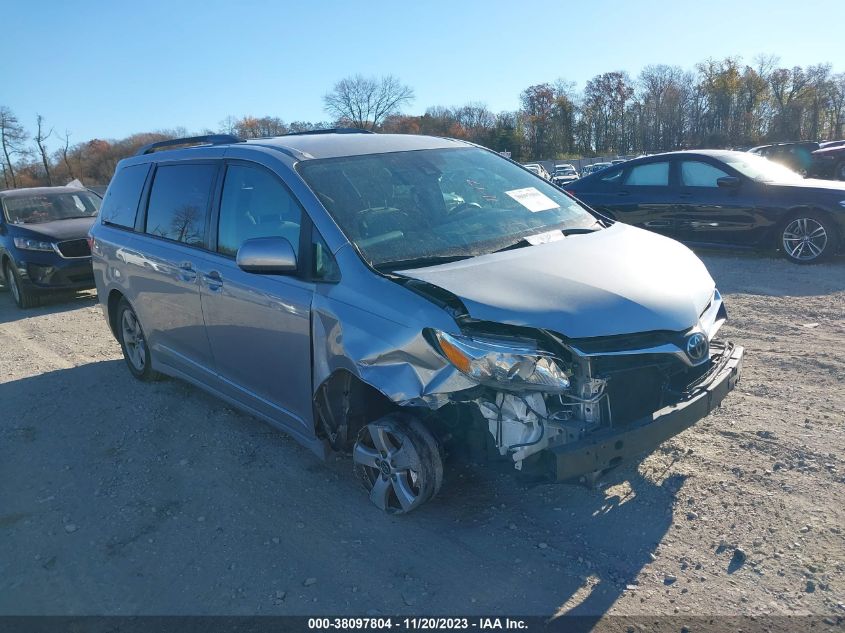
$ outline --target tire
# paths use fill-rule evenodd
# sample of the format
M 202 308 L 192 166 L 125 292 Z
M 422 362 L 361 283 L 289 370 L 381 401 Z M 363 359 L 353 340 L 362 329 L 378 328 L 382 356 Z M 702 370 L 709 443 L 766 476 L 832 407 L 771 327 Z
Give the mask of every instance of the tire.
M 412 416 L 407 416 L 410 429 L 418 438 L 428 446 L 429 450 L 435 457 L 432 462 L 432 470 L 435 476 L 434 487 L 431 497 L 436 496 L 440 490 L 443 482 L 443 470 L 444 452 L 442 444 L 438 441 L 425 424 L 417 418 Z
M 134 310 L 126 299 L 122 298 L 118 304 L 116 321 L 118 338 L 125 360 L 130 371 L 135 378 L 144 382 L 151 382 L 159 380 L 163 377 L 160 373 L 152 369 L 152 357 L 141 324 Z
M 359 433 L 353 449 L 354 472 L 368 493 L 372 502 L 383 511 L 392 514 L 403 514 L 413 511 L 431 499 L 436 493 L 442 483 L 443 475 L 442 453 L 437 440 L 423 423 L 413 416 L 400 412 L 392 413 L 364 426 Z
M 779 246 L 783 254 L 789 261 L 799 264 L 814 264 L 824 261 L 835 253 L 838 247 L 838 235 L 834 224 L 825 214 L 814 211 L 808 210 L 793 215 L 783 223 L 778 235 Z
M 41 299 L 39 295 L 28 289 L 21 283 L 20 278 L 12 263 L 6 262 L 3 272 L 4 274 L 4 283 L 11 295 L 17 306 L 22 309 L 27 309 L 36 307 L 41 304 Z

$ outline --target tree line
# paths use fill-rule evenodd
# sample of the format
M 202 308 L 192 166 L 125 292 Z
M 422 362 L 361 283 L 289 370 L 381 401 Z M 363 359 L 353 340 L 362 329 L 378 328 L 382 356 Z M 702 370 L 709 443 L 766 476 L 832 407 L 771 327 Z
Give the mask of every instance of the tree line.
M 447 136 L 465 139 L 499 151 L 508 151 L 518 161 L 648 153 L 690 148 L 741 148 L 776 141 L 841 139 L 845 134 L 845 72 L 834 73 L 831 63 L 783 68 L 775 57 L 762 55 L 749 64 L 736 57 L 703 61 L 690 70 L 665 64 L 645 66 L 635 78 L 623 71 L 606 72 L 591 78 L 579 92 L 574 83 L 562 80 L 530 86 L 520 93 L 518 110 L 494 113 L 481 101 L 458 106 L 430 106 L 421 114 L 402 114 L 414 99 L 414 90 L 393 76 L 377 78 L 358 75 L 339 80 L 323 98 L 329 120 L 320 122 L 286 122 L 277 116 L 228 116 L 216 130 L 204 130 L 200 133 L 225 132 L 249 139 L 344 125 L 382 132 Z M 118 161 L 150 142 L 189 135 L 183 128 L 140 133 L 118 140 L 96 139 L 73 143 L 70 131 L 59 133 L 37 114 L 30 130 L 8 107 L 0 105 L 0 188 L 63 184 L 78 177 L 85 185 L 108 184 Z

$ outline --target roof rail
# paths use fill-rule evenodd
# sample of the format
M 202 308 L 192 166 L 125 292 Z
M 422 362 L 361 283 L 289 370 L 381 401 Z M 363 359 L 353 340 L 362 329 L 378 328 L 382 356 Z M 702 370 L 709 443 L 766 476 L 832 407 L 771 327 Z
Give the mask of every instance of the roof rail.
M 375 132 L 358 128 L 346 127 L 339 127 L 335 128 L 331 128 L 287 133 L 282 136 L 303 135 L 334 134 L 375 134 Z
M 245 142 L 244 140 L 236 136 L 225 134 L 212 134 L 199 136 L 171 139 L 152 143 L 145 145 L 138 149 L 135 155 L 138 156 L 149 154 L 161 149 L 175 146 L 188 145 L 198 145 L 202 144 L 213 145 L 237 143 Z

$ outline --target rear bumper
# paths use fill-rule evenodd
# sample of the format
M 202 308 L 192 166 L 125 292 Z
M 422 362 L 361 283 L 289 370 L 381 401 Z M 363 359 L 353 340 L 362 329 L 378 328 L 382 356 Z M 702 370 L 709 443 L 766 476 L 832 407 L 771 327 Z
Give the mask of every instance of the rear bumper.
M 728 344 L 722 356 L 714 360 L 716 364 L 713 371 L 689 389 L 685 398 L 628 425 L 622 431 L 611 429 L 593 434 L 579 442 L 547 449 L 551 459 L 554 479 L 558 481 L 571 480 L 583 475 L 613 468 L 633 457 L 652 450 L 664 441 L 685 430 L 717 408 L 728 393 L 733 390 L 740 378 L 744 351 L 742 347 Z

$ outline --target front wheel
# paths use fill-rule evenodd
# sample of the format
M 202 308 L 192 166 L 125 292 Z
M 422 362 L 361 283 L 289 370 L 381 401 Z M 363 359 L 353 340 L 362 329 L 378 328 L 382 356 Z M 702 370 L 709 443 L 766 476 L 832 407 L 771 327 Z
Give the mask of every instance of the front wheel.
M 150 351 L 143 330 L 136 314 L 128 301 L 124 298 L 119 302 L 117 317 L 118 331 L 118 339 L 122 349 L 125 360 L 133 376 L 138 379 L 146 382 L 159 380 L 162 375 L 152 369 Z
M 442 454 L 437 440 L 423 423 L 413 416 L 401 413 L 392 413 L 364 426 L 359 433 L 353 449 L 354 471 L 369 494 L 370 500 L 383 511 L 395 514 L 406 513 L 416 509 L 433 497 L 439 490 L 443 477 Z
M 24 287 L 14 269 L 14 264 L 7 262 L 4 268 L 4 272 L 5 284 L 9 291 L 17 306 L 22 309 L 26 309 L 38 306 L 40 303 L 40 299 L 38 295 Z

